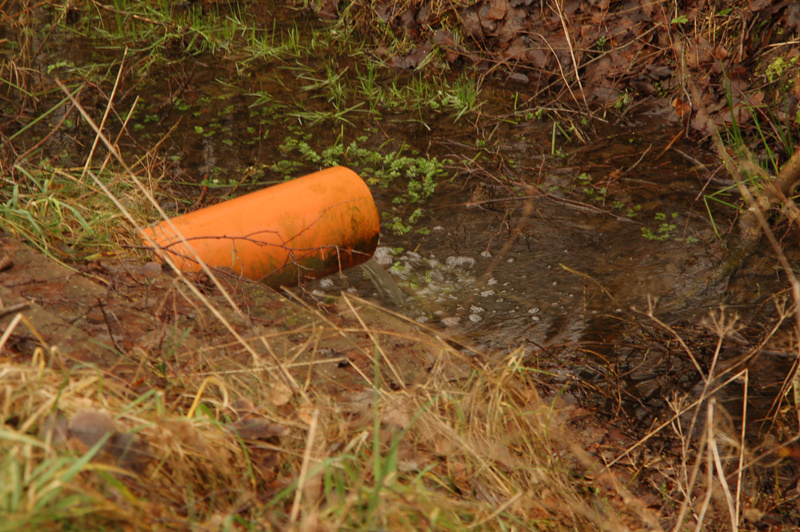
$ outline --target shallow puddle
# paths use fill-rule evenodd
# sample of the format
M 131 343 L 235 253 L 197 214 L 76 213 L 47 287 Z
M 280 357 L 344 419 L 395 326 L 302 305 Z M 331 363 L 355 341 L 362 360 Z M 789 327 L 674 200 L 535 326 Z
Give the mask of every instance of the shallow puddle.
M 484 181 L 451 186 L 430 203 L 430 234 L 407 237 L 385 234 L 374 260 L 390 272 L 406 296 L 397 307 L 421 322 L 434 323 L 467 334 L 485 344 L 496 347 L 524 343 L 531 345 L 576 343 L 595 326 L 608 327 L 605 315 L 626 315 L 632 305 L 646 311 L 649 297 L 658 301 L 657 312 L 668 319 L 696 314 L 724 300 L 725 284 L 714 279 L 714 269 L 725 255 L 710 220 L 693 210 L 703 182 L 687 161 L 680 159 L 656 166 L 645 160 L 605 191 L 606 198 L 598 198 L 589 180 L 581 185 L 581 168 L 595 168 L 608 164 L 608 157 L 583 154 L 571 158 L 569 167 L 541 167 L 538 175 L 517 174 L 524 185 L 515 199 L 504 188 Z M 314 289 L 332 292 L 349 288 L 366 295 L 381 297 L 382 292 L 371 287 L 356 270 L 337 278 L 322 279 Z M 518 159 L 520 166 L 533 167 L 541 161 Z M 613 152 L 616 147 L 604 139 L 607 149 L 603 153 Z M 663 145 L 649 150 L 657 154 Z

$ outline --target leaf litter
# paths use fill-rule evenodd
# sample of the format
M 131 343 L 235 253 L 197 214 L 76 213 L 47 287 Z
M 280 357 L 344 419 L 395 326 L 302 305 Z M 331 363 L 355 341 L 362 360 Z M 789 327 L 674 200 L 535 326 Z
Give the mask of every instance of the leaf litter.
M 672 105 L 679 117 L 704 136 L 717 133 L 710 122 L 692 117 L 700 108 L 686 109 L 686 79 L 690 77 L 707 100 L 714 125 L 729 125 L 734 119 L 745 125 L 754 119 L 744 108 L 757 108 L 766 100 L 775 107 L 789 110 L 778 114 L 792 121 L 800 95 L 796 89 L 785 92 L 769 69 L 797 57 L 800 51 L 791 36 L 800 30 L 800 7 L 794 2 L 751 1 L 743 3 L 727 2 L 720 6 L 701 0 L 673 4 L 661 2 L 574 0 L 559 2 L 534 2 L 530 0 L 480 0 L 467 4 L 451 0 L 399 2 L 381 1 L 374 4 L 357 0 L 348 9 L 337 12 L 340 20 L 379 40 L 386 38 L 383 28 L 388 27 L 395 38 L 410 37 L 417 43 L 410 53 L 383 48 L 389 62 L 399 68 L 412 69 L 422 66 L 431 42 L 441 49 L 448 63 L 473 65 L 482 73 L 503 73 L 511 81 L 525 84 L 556 102 L 570 101 L 599 117 L 631 96 L 640 104 L 649 99 L 665 110 Z M 797 68 L 789 68 L 782 82 L 797 83 Z M 737 110 L 733 119 L 727 107 L 729 96 Z

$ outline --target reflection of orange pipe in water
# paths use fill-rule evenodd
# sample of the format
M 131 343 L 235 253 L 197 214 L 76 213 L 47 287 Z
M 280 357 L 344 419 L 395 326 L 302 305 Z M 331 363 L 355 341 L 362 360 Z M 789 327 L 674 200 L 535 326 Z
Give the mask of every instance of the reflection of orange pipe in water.
M 334 167 L 170 219 L 172 223 L 199 257 L 210 267 L 230 269 L 237 274 L 275 286 L 292 286 L 309 279 L 317 278 L 364 262 L 371 257 L 377 245 L 380 230 L 378 213 L 369 189 L 357 174 L 345 167 Z M 166 253 L 184 272 L 196 272 L 201 269 L 195 257 L 185 246 L 166 221 L 142 230 L 160 246 L 156 253 L 163 257 Z

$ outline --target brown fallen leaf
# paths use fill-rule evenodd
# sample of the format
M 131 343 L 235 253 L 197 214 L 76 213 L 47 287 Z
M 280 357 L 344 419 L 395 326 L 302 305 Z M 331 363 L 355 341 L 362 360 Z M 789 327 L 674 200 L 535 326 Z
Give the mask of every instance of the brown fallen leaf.
M 509 6 L 508 0 L 489 0 L 488 6 L 483 17 L 489 20 L 502 20 L 505 16 Z
M 290 387 L 282 382 L 277 382 L 271 387 L 269 394 L 270 402 L 276 406 L 282 406 L 288 403 L 292 397 L 293 393 Z
M 313 418 L 313 414 L 314 408 L 312 404 L 308 403 L 303 403 L 297 410 L 297 414 L 299 419 L 308 425 L 311 425 Z
M 334 19 L 338 18 L 338 12 L 340 0 L 324 0 L 318 4 L 316 8 L 317 15 L 323 18 Z
M 403 57 L 393 56 L 386 63 L 395 68 L 411 70 L 418 68 L 423 63 L 430 53 L 432 49 L 432 46 L 430 42 L 426 42 L 421 45 L 416 46 L 410 53 Z

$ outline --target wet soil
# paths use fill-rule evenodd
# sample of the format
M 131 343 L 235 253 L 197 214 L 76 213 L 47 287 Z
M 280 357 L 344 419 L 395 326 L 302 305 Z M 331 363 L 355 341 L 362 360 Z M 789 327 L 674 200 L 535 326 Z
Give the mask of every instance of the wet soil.
M 41 364 L 54 359 L 60 365 L 93 364 L 108 370 L 108 374 L 144 391 L 155 385 L 172 391 L 181 386 L 180 375 L 185 372 L 211 372 L 248 369 L 253 357 L 270 357 L 269 349 L 253 339 L 267 337 L 272 348 L 284 352 L 299 351 L 291 367 L 309 366 L 308 377 L 315 388 L 336 395 L 363 389 L 370 381 L 364 380 L 363 367 L 369 362 L 373 340 L 367 332 L 344 335 L 336 331 L 361 329 L 361 318 L 370 324 L 370 333 L 384 335 L 382 347 L 395 363 L 385 378 L 391 388 L 401 389 L 424 380 L 440 353 L 428 349 L 417 326 L 411 321 L 382 312 L 379 307 L 356 298 L 324 306 L 306 307 L 288 292 L 282 295 L 260 284 L 233 278 L 222 278 L 223 286 L 237 305 L 233 309 L 215 286 L 199 277 L 192 279 L 229 325 L 229 329 L 174 276 L 155 263 L 123 262 L 113 259 L 71 268 L 54 263 L 51 259 L 1 232 L 4 268 L 0 274 L 0 300 L 3 304 L 0 325 L 11 333 L 3 348 L 6 358 L 25 360 L 36 351 Z M 445 366 L 456 375 L 470 371 L 469 360 L 456 358 Z M 241 334 L 257 352 L 249 352 L 231 341 L 230 330 Z M 146 353 L 147 363 L 130 364 L 130 353 Z M 309 352 L 304 349 L 310 339 L 325 347 Z M 327 360 L 312 359 L 315 355 Z

